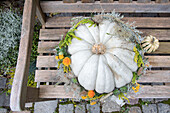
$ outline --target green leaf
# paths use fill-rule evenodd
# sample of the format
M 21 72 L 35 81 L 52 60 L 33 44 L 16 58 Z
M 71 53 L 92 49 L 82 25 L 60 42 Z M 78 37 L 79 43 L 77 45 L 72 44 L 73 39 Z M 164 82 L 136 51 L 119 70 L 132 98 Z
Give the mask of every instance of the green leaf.
M 137 74 L 136 72 L 133 72 L 132 84 L 135 84 L 136 80 Z
M 105 34 L 109 35 L 111 35 L 113 34 L 107 33 Z
M 126 91 L 127 93 L 127 86 L 122 87 L 120 88 L 121 92 L 125 93 Z
M 78 83 L 77 79 L 75 78 L 73 78 L 71 79 L 73 83 Z
M 114 95 L 116 95 L 120 94 L 120 91 L 117 89 L 116 88 L 113 92 Z

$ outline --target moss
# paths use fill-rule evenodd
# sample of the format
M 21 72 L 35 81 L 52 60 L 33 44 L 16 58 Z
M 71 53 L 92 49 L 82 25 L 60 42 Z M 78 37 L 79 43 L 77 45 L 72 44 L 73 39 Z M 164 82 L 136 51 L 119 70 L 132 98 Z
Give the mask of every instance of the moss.
M 169 104 L 170 106 L 170 99 L 169 99 L 166 101 L 160 102 L 164 104 Z

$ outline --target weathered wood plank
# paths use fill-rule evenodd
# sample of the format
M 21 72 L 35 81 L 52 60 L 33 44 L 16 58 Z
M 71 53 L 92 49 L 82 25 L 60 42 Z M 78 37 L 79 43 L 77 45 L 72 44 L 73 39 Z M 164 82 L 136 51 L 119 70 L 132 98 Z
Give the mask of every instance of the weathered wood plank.
M 133 13 L 169 13 L 170 11 L 170 3 L 162 4 L 154 4 L 154 2 L 150 4 L 140 3 L 136 3 L 138 2 L 134 1 L 131 3 L 121 3 L 121 4 L 117 1 L 116 1 L 113 3 L 108 4 L 106 3 L 100 3 L 100 1 L 95 1 L 95 3 L 91 3 L 85 4 L 80 2 L 82 1 L 77 1 L 79 2 L 73 4 L 65 3 L 61 2 L 63 1 L 42 1 L 41 4 L 42 9 L 44 13 L 48 13 L 63 12 L 77 12 L 81 13 L 88 12 L 102 12 L 101 6 L 104 10 L 105 8 L 105 12 L 109 12 L 113 11 L 114 8 L 116 12 Z
M 84 3 L 94 3 L 96 1 L 94 0 L 81 0 L 83 4 Z
M 135 21 L 135 23 L 136 24 L 133 24 L 139 28 L 170 28 L 170 18 L 166 17 L 126 17 L 122 19 L 125 21 L 131 23 Z M 71 23 L 70 25 L 71 19 L 73 17 L 51 17 L 53 18 L 48 18 L 46 22 L 46 27 L 71 27 Z
M 170 98 L 170 87 L 168 86 L 160 86 L 156 85 L 158 86 L 143 86 L 138 93 L 132 92 L 128 95 L 132 95 L 128 97 L 133 98 Z
M 62 70 L 62 73 L 61 70 L 36 70 L 35 78 L 35 82 L 59 82 L 57 81 L 61 78 L 60 77 L 59 78 L 60 74 L 64 74 Z
M 42 40 L 58 40 L 62 37 L 61 36 L 67 33 L 69 29 L 41 29 L 40 31 L 40 35 L 39 39 Z M 170 29 L 137 29 L 143 32 L 144 33 L 143 36 L 152 35 L 156 37 L 158 39 L 162 41 L 165 40 L 170 40 Z
M 50 85 L 40 85 L 39 98 L 74 98 L 73 93 L 73 92 L 66 93 L 64 87 L 64 86 Z
M 40 6 L 40 0 L 35 0 L 36 2 L 36 14 L 38 18 L 43 26 L 45 25 L 45 20 L 46 22 L 45 18 L 46 20 L 45 15 L 42 11 L 41 7 Z
M 39 98 L 39 88 L 28 87 L 27 90 L 27 92 L 26 97 L 27 95 L 26 101 L 27 103 L 36 102 L 45 101 L 52 100 L 57 100 L 55 99 L 50 98 L 50 99 Z
M 160 45 L 158 49 L 154 52 L 152 53 L 155 54 L 160 54 L 158 53 L 163 54 L 170 54 L 170 42 L 160 42 Z
M 170 40 L 170 29 L 137 29 L 143 32 L 143 36 L 152 35 L 156 37 L 158 39 L 162 41 L 166 40 Z
M 161 82 L 166 82 L 164 83 L 170 82 L 170 71 L 164 70 L 158 70 L 156 71 L 147 71 L 145 75 L 142 75 L 138 81 L 138 82 L 142 83 Z M 57 82 L 59 79 L 59 74 L 61 74 L 61 72 L 58 72 L 61 70 L 36 70 L 35 78 L 35 82 Z
M 150 3 L 152 1 L 150 0 L 137 0 L 138 3 Z
M 148 82 L 146 83 L 155 82 L 166 82 L 164 83 L 169 82 L 170 82 L 170 71 L 168 70 L 156 70 L 152 71 L 147 71 L 145 75 L 143 75 L 139 78 L 138 82 L 143 83 Z
M 152 64 L 152 67 L 170 67 L 170 56 L 145 56 L 150 59 L 148 60 L 151 66 Z
M 69 29 L 41 29 L 40 31 L 40 35 L 39 39 L 42 40 L 60 40 L 61 36 L 66 34 L 67 33 Z
M 119 3 L 130 3 L 132 1 L 130 0 L 119 0 Z
M 170 67 L 170 56 L 147 56 L 145 57 L 149 58 L 150 65 L 152 65 L 152 67 Z M 55 56 L 38 56 L 37 59 L 37 67 L 56 67 L 56 63 Z
M 168 3 L 170 1 L 168 0 L 156 0 L 156 3 Z
M 113 3 L 115 1 L 113 0 L 100 0 L 100 3 Z
M 76 0 L 63 0 L 63 3 L 76 3 L 78 1 Z
M 130 98 L 170 98 L 170 87 L 168 86 L 144 86 L 139 90 L 141 91 L 137 93 L 133 93 L 133 92 L 129 95 L 131 95 Z M 39 97 L 42 98 L 74 98 L 73 94 L 72 92 L 68 93 L 65 92 L 64 87 L 65 86 L 59 86 L 47 85 L 49 86 L 42 85 L 44 86 L 40 86 L 40 92 Z
M 57 51 L 53 49 L 55 49 L 55 47 L 60 43 L 56 41 L 54 42 L 39 42 L 38 45 L 38 52 L 41 53 L 53 53 Z M 159 48 L 154 52 L 150 54 L 170 54 L 170 42 L 160 42 L 160 45 Z
M 22 29 L 21 36 L 19 51 L 19 55 L 18 57 L 17 64 L 15 74 L 13 82 L 13 86 L 12 88 L 10 102 L 10 107 L 12 110 L 13 111 L 19 111 L 24 110 L 25 105 L 26 101 L 27 85 L 27 81 L 29 72 L 30 60 L 31 50 L 32 44 L 32 40 L 34 28 L 35 16 L 36 8 L 35 3 L 36 5 L 35 0 L 25 0 L 23 15 Z
M 56 42 L 39 42 L 38 45 L 38 53 L 55 53 L 56 52 L 55 47 L 58 46 L 59 42 L 60 41 Z

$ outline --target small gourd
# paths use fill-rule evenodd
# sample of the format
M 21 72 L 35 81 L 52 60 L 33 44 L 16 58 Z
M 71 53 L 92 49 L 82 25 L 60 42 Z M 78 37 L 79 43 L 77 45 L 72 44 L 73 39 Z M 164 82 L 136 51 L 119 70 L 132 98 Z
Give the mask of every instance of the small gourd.
M 150 53 L 155 51 L 159 46 L 159 42 L 158 39 L 155 39 L 157 38 L 151 35 L 150 36 L 146 36 L 144 40 L 142 42 L 142 46 L 146 52 L 146 53 Z
M 136 71 L 138 67 L 134 60 L 133 61 L 135 54 L 133 51 L 134 45 L 135 47 L 134 43 L 128 41 L 117 35 L 116 30 L 117 23 L 109 20 L 104 19 L 104 20 L 100 22 L 97 26 L 92 25 L 94 26 L 88 27 L 91 25 L 89 24 L 84 24 L 79 26 L 75 31 L 75 35 L 83 40 L 78 40 L 75 38 L 72 39 L 72 43 L 68 46 L 68 51 L 71 55 L 71 66 L 72 70 L 74 73 L 78 78 L 79 83 L 87 90 L 94 90 L 94 89 L 99 93 L 108 93 L 114 90 L 115 87 L 119 88 L 127 84 L 128 83 L 130 83 L 133 76 L 132 72 Z M 114 35 L 109 35 L 109 34 L 113 34 Z

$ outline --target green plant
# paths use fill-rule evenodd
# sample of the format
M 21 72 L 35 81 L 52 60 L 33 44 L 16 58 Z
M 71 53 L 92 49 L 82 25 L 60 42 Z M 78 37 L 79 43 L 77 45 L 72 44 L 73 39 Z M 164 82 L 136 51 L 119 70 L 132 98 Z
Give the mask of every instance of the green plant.
M 128 113 L 129 112 L 129 108 L 124 106 L 122 106 L 120 112 L 121 113 Z
M 38 54 L 37 50 L 38 48 L 39 35 L 39 31 L 41 27 L 40 23 L 38 22 L 36 22 L 34 27 L 34 31 L 32 43 L 31 55 L 30 62 L 34 62 L 35 61 Z
M 19 43 L 21 32 L 22 15 L 21 15 L 10 9 L 11 10 L 2 11 L 4 10 L 0 9 L 0 42 L 0 70 L 1 68 L 0 74 L 2 75 L 6 75 L 6 74 L 10 69 L 10 68 L 15 66 L 16 64 L 17 59 L 18 55 Z

